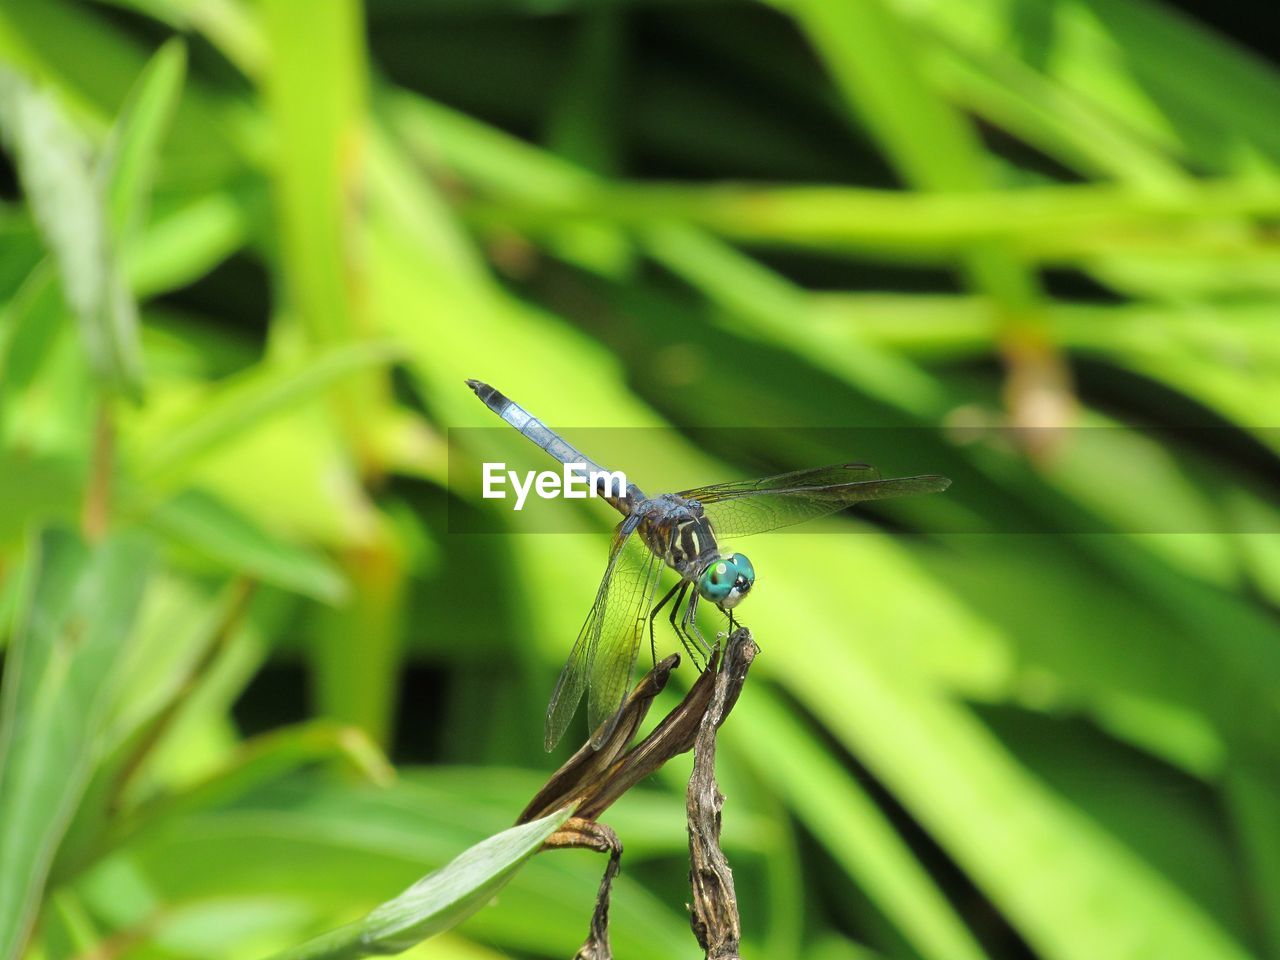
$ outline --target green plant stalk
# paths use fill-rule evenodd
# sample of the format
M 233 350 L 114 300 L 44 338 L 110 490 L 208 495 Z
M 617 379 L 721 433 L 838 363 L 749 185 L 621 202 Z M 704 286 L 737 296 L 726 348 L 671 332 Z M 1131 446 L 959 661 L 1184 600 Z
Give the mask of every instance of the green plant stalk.
M 284 235 L 280 266 L 292 310 L 306 339 L 317 345 L 353 345 L 373 335 L 367 287 L 365 189 L 368 177 L 367 56 L 364 46 L 364 9 L 359 0 L 339 0 L 319 5 L 303 0 L 268 0 L 263 19 L 271 51 L 264 83 L 270 117 L 279 137 L 272 177 Z M 394 703 L 382 692 L 393 687 L 399 660 L 399 549 L 391 529 L 375 517 L 371 506 L 362 542 L 351 545 L 349 563 L 355 591 L 347 610 L 332 616 L 339 629 L 321 628 L 322 640 L 312 647 L 320 713 L 360 725 L 379 741 L 386 738 Z M 330 399 L 338 428 L 358 477 L 375 485 L 387 469 L 376 439 L 392 408 L 389 381 L 382 371 L 364 371 L 338 386 Z
M 115 457 L 115 430 L 112 413 L 112 396 L 106 391 L 99 390 L 97 397 L 88 478 L 82 510 L 81 524 L 86 539 L 92 542 L 99 541 L 105 536 L 111 522 L 112 504 L 112 485 Z
M 400 657 L 407 570 L 402 546 L 397 540 L 393 524 L 380 513 L 374 521 L 377 531 L 367 544 L 349 550 L 339 559 L 352 593 L 345 605 L 323 610 L 318 616 L 314 681 L 317 702 L 331 719 L 359 726 L 375 743 L 386 746 L 392 730 L 398 699 L 396 695 Z
M 924 78 L 913 42 L 896 18 L 880 0 L 865 0 L 850 4 L 834 4 L 818 0 L 801 0 L 791 10 L 827 64 L 844 98 L 866 123 L 907 181 L 926 191 L 971 191 L 989 187 L 984 154 L 971 124 L 932 90 Z M 1032 274 L 1000 244 L 984 240 L 960 257 L 973 284 L 1002 305 L 1001 315 L 1011 331 L 1036 324 L 1033 308 L 1040 294 Z
M 1280 213 L 1280 192 L 1271 184 L 1243 179 L 1204 182 L 1175 196 L 1142 195 L 1122 187 L 1095 184 L 941 193 L 914 193 L 842 187 L 782 187 L 720 186 L 705 188 L 658 185 L 576 183 L 539 196 L 505 197 L 501 203 L 474 202 L 469 209 L 476 219 L 528 229 L 545 229 L 580 220 L 640 227 L 682 221 L 738 241 L 862 254 L 921 263 L 948 263 L 974 245 L 998 240 L 1034 261 L 1076 263 L 1107 252 L 1150 252 L 1264 254 L 1269 250 L 1264 238 L 1248 230 L 1248 221 Z
M 270 0 L 263 7 L 263 21 L 272 53 L 263 83 L 270 120 L 278 135 L 272 173 L 282 236 L 280 267 L 292 313 L 308 341 L 317 346 L 348 344 L 372 334 L 366 308 L 364 222 L 361 199 L 365 174 L 366 134 L 366 61 L 363 5 L 357 0 L 336 0 L 318 5 L 305 0 Z M 389 396 L 384 377 L 370 371 L 338 389 L 332 403 L 346 443 L 362 476 L 378 477 L 382 471 L 375 448 L 368 441 L 368 424 L 379 415 Z

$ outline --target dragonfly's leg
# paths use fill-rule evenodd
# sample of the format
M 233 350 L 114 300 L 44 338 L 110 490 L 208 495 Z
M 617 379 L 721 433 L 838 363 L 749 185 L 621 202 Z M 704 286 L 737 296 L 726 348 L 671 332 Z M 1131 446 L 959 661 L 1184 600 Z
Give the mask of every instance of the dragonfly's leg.
M 703 668 L 702 658 L 698 647 L 687 634 L 684 629 L 684 621 L 677 623 L 676 617 L 680 612 L 680 607 L 690 585 L 689 581 L 682 581 L 681 589 L 669 616 L 669 621 L 673 630 L 681 642 L 690 658 L 692 664 L 701 672 Z
M 654 631 L 654 621 L 660 611 L 675 595 L 683 586 L 687 588 L 687 581 L 682 580 L 676 584 L 664 596 L 652 609 L 649 616 L 649 632 L 651 644 L 651 654 L 656 667 L 656 643 Z M 679 606 L 678 599 L 672 610 L 672 617 Z
M 696 613 L 700 595 L 695 591 L 686 607 L 682 623 L 687 634 L 696 644 L 702 653 L 704 661 L 709 664 L 712 649 L 696 624 Z
M 743 626 L 741 622 L 736 620 L 736 618 L 731 610 L 725 611 L 728 615 L 730 627 L 730 635 L 735 632 Z M 757 651 L 759 651 L 759 644 L 757 643 Z

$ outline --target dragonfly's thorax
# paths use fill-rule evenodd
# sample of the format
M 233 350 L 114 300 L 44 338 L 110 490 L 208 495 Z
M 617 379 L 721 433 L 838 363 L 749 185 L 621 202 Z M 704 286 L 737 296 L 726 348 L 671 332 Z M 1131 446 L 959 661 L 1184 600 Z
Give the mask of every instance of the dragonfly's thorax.
M 648 548 L 685 579 L 693 580 L 711 562 L 720 556 L 718 543 L 700 504 L 695 500 L 689 500 L 674 494 L 664 494 L 640 503 L 636 509 L 642 516 L 638 530 Z

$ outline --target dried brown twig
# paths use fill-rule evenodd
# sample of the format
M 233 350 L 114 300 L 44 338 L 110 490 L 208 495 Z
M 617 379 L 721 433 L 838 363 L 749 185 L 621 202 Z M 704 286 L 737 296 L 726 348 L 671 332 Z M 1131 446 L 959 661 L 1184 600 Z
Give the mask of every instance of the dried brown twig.
M 599 891 L 588 938 L 574 960 L 609 960 L 608 915 L 610 887 L 619 869 L 622 847 L 615 833 L 597 819 L 612 803 L 675 756 L 695 748 L 695 764 L 686 799 L 691 860 L 691 926 L 709 960 L 729 960 L 738 956 L 740 925 L 731 872 L 719 845 L 722 799 L 714 778 L 715 732 L 734 707 L 758 648 L 744 627 L 727 638 L 723 658 L 717 654 L 680 703 L 639 744 L 627 751 L 627 746 L 680 659 L 674 654 L 658 663 L 635 688 L 621 708 L 612 733 L 596 750 L 587 742 L 547 782 L 522 813 L 516 823 L 527 822 L 573 803 L 576 815 L 545 843 L 544 849 L 585 848 L 611 854 Z
M 619 870 L 622 846 L 615 832 L 607 825 L 575 817 L 571 819 L 545 843 L 543 849 L 584 848 L 610 853 L 609 859 L 598 892 L 588 937 L 573 960 L 612 960 L 608 937 L 608 916 L 611 885 Z
M 690 881 L 693 898 L 690 908 L 692 929 L 708 960 L 738 960 L 741 931 L 732 872 L 719 844 L 724 797 L 719 791 L 715 775 L 716 731 L 735 703 L 758 648 L 747 634 L 744 642 L 729 645 L 717 675 L 713 697 L 702 717 L 694 748 L 694 765 L 686 794 L 686 804 L 690 853 Z

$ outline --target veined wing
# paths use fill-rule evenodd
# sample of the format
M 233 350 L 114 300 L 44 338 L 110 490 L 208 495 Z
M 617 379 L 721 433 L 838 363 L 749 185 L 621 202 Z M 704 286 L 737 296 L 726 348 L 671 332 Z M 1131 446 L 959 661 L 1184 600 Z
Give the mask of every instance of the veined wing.
M 606 723 L 616 715 L 628 692 L 641 640 L 645 634 L 656 585 L 663 567 L 662 561 L 636 535 L 623 548 L 606 605 L 594 658 L 590 663 L 588 717 L 589 725 L 594 734 L 591 744 L 597 749 L 612 732 L 613 725 Z
M 723 482 L 680 492 L 680 496 L 697 499 L 703 502 L 746 493 L 757 493 L 777 489 L 804 488 L 817 487 L 880 479 L 880 472 L 874 467 L 865 463 L 845 463 L 828 466 L 804 469 L 758 479 Z
M 552 750 L 564 734 L 589 684 L 589 721 L 593 730 L 617 710 L 623 700 L 654 586 L 662 565 L 638 536 L 631 536 L 639 521 L 637 517 L 624 521 L 614 536 L 605 573 L 592 606 L 557 682 L 548 707 L 544 737 L 545 749 Z M 607 735 L 606 731 L 592 743 L 598 744 Z M 625 657 L 625 664 L 613 662 Z
M 875 468 L 862 463 L 849 463 L 793 472 L 751 481 L 733 481 L 681 492 L 680 496 L 701 502 L 716 534 L 724 539 L 747 536 L 825 516 L 858 502 L 942 491 L 950 485 L 950 479 L 936 475 L 883 479 Z

